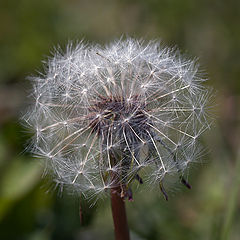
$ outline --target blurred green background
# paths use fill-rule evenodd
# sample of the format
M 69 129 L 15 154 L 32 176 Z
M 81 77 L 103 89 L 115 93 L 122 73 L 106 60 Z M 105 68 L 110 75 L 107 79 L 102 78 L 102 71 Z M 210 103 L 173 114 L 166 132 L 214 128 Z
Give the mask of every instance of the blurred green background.
M 195 164 L 189 176 L 193 189 L 189 191 L 180 186 L 170 193 L 170 201 L 165 203 L 159 189 L 147 193 L 145 189 L 135 194 L 133 203 L 126 203 L 132 239 L 167 240 L 219 240 L 238 240 L 240 235 L 240 198 L 239 194 L 240 178 L 240 142 L 239 138 L 240 98 L 240 0 L 204 0 L 200 1 L 190 0 L 76 0 L 0 0 L 0 236 L 0 240 L 17 239 L 32 240 L 67 239 L 74 240 L 113 239 L 113 231 L 109 199 L 104 199 L 92 207 L 90 203 L 82 200 L 81 204 L 83 221 L 80 221 L 80 200 L 75 196 L 69 196 L 58 189 L 54 189 L 47 179 L 42 179 L 42 167 L 31 155 L 24 151 L 29 135 L 19 122 L 19 117 L 28 103 L 27 95 L 31 92 L 31 87 L 26 77 L 42 69 L 41 63 L 56 45 L 65 46 L 68 40 L 84 39 L 89 42 L 106 43 L 124 34 L 128 36 L 150 39 L 161 39 L 166 45 L 177 46 L 190 56 L 198 56 L 201 64 L 208 74 L 209 80 L 208 84 L 218 91 L 214 97 L 216 120 L 211 131 L 204 136 L 203 144 L 209 150 L 200 163 Z

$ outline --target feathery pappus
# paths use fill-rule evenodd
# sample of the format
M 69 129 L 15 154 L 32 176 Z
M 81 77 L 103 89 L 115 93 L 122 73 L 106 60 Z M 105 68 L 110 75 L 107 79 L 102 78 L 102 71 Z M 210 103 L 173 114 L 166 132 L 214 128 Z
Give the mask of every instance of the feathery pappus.
M 117 185 L 122 188 L 121 197 L 132 200 L 132 186 L 134 182 L 142 184 L 158 184 L 166 199 L 168 198 L 164 185 L 166 176 L 177 176 L 186 187 L 191 188 L 184 175 L 191 163 L 197 161 L 201 155 L 202 149 L 198 141 L 200 135 L 209 127 L 207 111 L 208 107 L 209 91 L 202 83 L 206 80 L 200 72 L 197 61 L 182 56 L 177 50 L 163 46 L 157 41 L 146 42 L 141 40 L 128 38 L 117 40 L 107 46 L 92 45 L 81 42 L 75 45 L 70 43 L 65 52 L 57 51 L 45 64 L 45 72 L 36 77 L 32 77 L 34 103 L 24 118 L 29 127 L 34 130 L 32 152 L 46 161 L 46 169 L 50 171 L 55 182 L 67 188 L 85 195 L 99 197 L 109 189 Z

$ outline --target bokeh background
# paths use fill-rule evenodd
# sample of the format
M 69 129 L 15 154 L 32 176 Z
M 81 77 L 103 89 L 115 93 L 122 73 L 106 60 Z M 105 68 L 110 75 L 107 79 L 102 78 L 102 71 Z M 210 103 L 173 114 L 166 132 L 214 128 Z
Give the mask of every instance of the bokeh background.
M 19 116 L 29 102 L 27 96 L 31 91 L 31 87 L 26 77 L 42 69 L 42 60 L 48 56 L 56 45 L 65 46 L 69 40 L 84 39 L 89 42 L 106 43 L 122 35 L 150 39 L 161 39 L 166 45 L 177 46 L 189 56 L 198 56 L 201 64 L 208 74 L 209 80 L 207 84 L 213 87 L 216 91 L 214 98 L 214 114 L 216 119 L 210 132 L 204 135 L 202 142 L 208 151 L 200 163 L 195 164 L 188 178 L 194 188 L 190 190 L 177 186 L 170 194 L 170 200 L 165 202 L 158 188 L 151 192 L 141 191 L 134 195 L 134 202 L 126 203 L 132 239 L 167 240 L 215 240 L 240 239 L 240 199 L 239 195 L 240 177 L 240 125 L 240 1 L 236 0 L 127 0 L 7 0 L 0 0 L 0 6 L 0 239 L 5 240 L 11 239 L 44 240 L 113 239 L 113 228 L 109 200 L 105 199 L 94 205 L 75 196 L 70 196 L 53 187 L 48 180 L 42 178 L 42 166 L 24 150 L 30 135 L 20 124 Z

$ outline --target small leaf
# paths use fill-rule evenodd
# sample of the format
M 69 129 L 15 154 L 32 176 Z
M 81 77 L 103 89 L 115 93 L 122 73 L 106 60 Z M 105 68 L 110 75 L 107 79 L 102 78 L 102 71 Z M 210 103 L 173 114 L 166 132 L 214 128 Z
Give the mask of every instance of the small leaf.
M 38 183 L 41 178 L 42 167 L 35 161 L 29 161 L 25 158 L 18 158 L 11 163 L 4 174 L 1 179 L 0 186 L 0 220 L 10 207 L 11 208 L 12 204 L 32 190 L 34 186 Z

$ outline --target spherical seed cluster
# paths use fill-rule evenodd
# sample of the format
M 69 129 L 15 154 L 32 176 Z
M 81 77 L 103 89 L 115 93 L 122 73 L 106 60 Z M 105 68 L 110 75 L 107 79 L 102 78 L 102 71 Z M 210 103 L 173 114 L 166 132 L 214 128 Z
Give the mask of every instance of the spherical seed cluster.
M 46 160 L 47 165 L 46 169 L 50 169 L 53 174 L 55 182 L 81 193 L 99 196 L 107 190 L 117 185 L 121 186 L 122 196 L 131 200 L 132 196 L 131 186 L 134 182 L 150 184 L 158 183 L 163 194 L 167 197 L 163 184 L 165 176 L 177 175 L 183 184 L 190 187 L 183 175 L 189 164 L 199 158 L 201 150 L 198 144 L 198 138 L 205 129 L 209 127 L 206 117 L 206 111 L 209 93 L 202 84 L 204 80 L 198 72 L 198 66 L 194 60 L 184 58 L 176 50 L 164 47 L 158 42 L 146 42 L 133 39 L 117 40 L 109 45 L 104 47 L 87 45 L 80 43 L 75 46 L 69 45 L 65 53 L 57 52 L 46 64 L 46 72 L 37 77 L 33 77 L 33 88 L 34 104 L 24 118 L 35 132 L 32 151 L 38 156 Z

